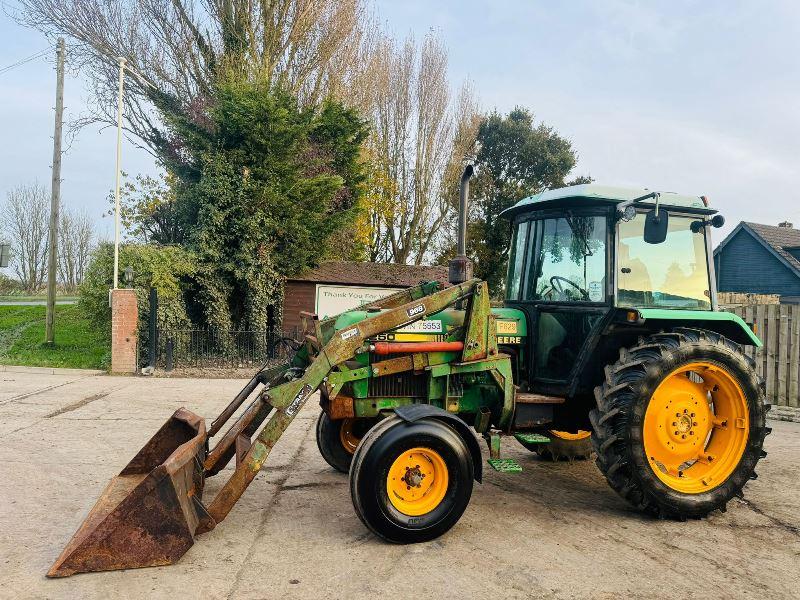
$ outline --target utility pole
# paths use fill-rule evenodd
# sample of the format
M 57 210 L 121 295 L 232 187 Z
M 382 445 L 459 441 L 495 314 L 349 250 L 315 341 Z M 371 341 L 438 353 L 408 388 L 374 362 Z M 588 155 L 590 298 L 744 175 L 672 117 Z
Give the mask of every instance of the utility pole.
M 61 175 L 61 150 L 63 115 L 63 91 L 64 81 L 65 47 L 64 39 L 59 37 L 57 48 L 57 80 L 53 153 L 51 191 L 51 208 L 49 234 L 48 276 L 47 291 L 46 326 L 46 343 L 52 345 L 54 341 L 54 327 L 56 284 L 58 231 Z
M 118 289 L 119 265 L 120 222 L 120 190 L 121 168 L 122 126 L 123 121 L 124 99 L 124 75 L 126 59 L 118 56 L 119 74 L 118 91 L 117 132 L 116 163 L 115 200 L 115 230 L 114 253 L 113 280 L 113 289 Z

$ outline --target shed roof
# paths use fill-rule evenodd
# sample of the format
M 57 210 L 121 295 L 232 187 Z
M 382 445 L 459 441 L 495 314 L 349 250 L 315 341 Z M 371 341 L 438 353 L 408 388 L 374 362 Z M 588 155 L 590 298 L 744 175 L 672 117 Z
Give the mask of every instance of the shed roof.
M 751 235 L 797 275 L 800 276 L 800 262 L 786 250 L 800 247 L 800 230 L 789 227 L 781 227 L 750 222 L 741 222 L 717 247 L 714 251 L 715 256 L 742 230 Z
M 390 287 L 410 287 L 424 281 L 439 281 L 446 284 L 448 280 L 448 267 L 444 266 L 405 265 L 390 263 L 380 263 L 345 261 L 323 261 L 319 266 L 300 275 L 286 278 L 290 281 L 305 281 L 319 283 L 344 284 Z

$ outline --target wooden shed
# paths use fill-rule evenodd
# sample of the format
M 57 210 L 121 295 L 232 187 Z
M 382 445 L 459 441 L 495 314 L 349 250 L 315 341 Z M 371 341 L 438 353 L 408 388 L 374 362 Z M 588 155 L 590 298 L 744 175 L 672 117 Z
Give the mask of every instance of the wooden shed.
M 300 311 L 316 313 L 322 318 L 353 308 L 366 301 L 380 298 L 395 291 L 413 286 L 423 281 L 435 280 L 447 284 L 448 268 L 444 266 L 422 266 L 364 262 L 328 261 L 322 263 L 316 268 L 294 277 L 288 278 L 285 285 L 282 330 L 288 333 L 299 332 L 301 326 Z

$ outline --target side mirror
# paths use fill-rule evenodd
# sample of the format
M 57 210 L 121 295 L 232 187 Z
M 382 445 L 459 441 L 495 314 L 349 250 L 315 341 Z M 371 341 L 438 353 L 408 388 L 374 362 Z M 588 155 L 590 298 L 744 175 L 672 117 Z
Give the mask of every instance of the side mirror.
M 669 215 L 666 211 L 657 209 L 647 213 L 644 228 L 644 242 L 651 244 L 659 244 L 665 241 L 667 235 Z

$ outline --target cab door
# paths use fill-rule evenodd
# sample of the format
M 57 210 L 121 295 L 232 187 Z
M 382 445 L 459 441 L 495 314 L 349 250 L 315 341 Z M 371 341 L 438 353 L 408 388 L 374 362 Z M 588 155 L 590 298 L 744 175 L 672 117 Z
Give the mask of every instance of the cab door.
M 535 391 L 563 395 L 575 390 L 573 383 L 585 358 L 587 343 L 593 345 L 611 308 L 612 287 L 609 283 L 610 245 L 611 236 L 606 208 L 534 213 L 528 221 L 518 224 L 512 250 L 510 271 L 518 269 L 518 290 L 508 281 L 509 303 L 515 298 L 514 305 L 525 310 L 529 318 L 528 363 L 528 378 Z M 523 250 L 520 240 L 523 230 L 526 242 Z M 519 252 L 524 252 L 524 258 L 519 258 Z

